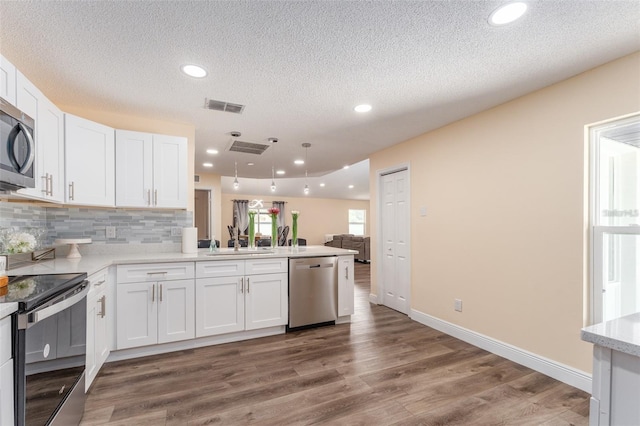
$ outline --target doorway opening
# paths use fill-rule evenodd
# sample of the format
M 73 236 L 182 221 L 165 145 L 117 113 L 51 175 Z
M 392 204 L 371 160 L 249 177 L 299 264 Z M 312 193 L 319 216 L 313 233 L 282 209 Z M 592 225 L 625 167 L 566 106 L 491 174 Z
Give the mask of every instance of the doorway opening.
M 195 189 L 194 216 L 194 225 L 198 230 L 198 239 L 201 240 L 211 239 L 212 231 L 212 217 L 211 213 L 212 191 L 208 189 Z
M 590 157 L 590 178 L 591 196 L 590 201 L 591 249 L 591 324 L 599 323 L 640 311 L 640 115 L 636 114 L 589 127 Z

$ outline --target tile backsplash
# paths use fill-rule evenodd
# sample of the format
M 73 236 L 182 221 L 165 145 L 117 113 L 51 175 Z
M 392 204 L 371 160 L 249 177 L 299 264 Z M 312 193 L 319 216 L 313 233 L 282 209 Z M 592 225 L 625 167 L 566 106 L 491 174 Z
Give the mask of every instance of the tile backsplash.
M 172 232 L 172 228 L 192 227 L 193 219 L 193 213 L 185 210 L 147 210 L 80 208 L 76 207 L 48 207 L 23 203 L 0 202 L 0 229 L 11 228 L 18 230 L 26 230 L 34 228 L 43 229 L 43 245 L 51 246 L 56 238 L 92 238 L 92 245 L 139 244 L 147 244 L 154 246 L 181 243 L 180 233 Z M 115 238 L 106 238 L 106 227 L 115 227 Z

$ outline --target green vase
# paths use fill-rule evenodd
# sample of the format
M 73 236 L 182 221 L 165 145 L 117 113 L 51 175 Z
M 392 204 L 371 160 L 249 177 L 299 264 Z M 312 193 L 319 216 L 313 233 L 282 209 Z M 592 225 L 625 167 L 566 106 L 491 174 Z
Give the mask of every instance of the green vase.
M 271 227 L 272 225 L 271 240 L 271 244 L 272 248 L 276 248 L 278 244 L 277 227 L 276 215 L 272 215 L 272 222 Z
M 249 226 L 248 245 L 250 249 L 255 249 L 256 247 L 255 234 L 255 215 L 249 215 Z
M 296 248 L 298 245 L 298 235 L 297 218 L 295 217 L 293 218 L 292 227 L 292 242 L 291 240 L 292 247 Z

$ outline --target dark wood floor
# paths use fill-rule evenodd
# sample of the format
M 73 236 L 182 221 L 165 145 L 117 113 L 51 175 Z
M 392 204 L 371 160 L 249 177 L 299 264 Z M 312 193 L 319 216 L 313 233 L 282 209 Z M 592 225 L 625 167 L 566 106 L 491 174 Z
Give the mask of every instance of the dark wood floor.
M 311 424 L 378 425 L 588 425 L 588 394 L 543 375 L 412 321 L 387 307 L 369 305 L 369 265 L 356 264 L 356 313 L 352 323 L 303 331 L 265 338 L 106 364 L 88 395 L 83 425 L 241 425 L 248 424 L 271 425 Z

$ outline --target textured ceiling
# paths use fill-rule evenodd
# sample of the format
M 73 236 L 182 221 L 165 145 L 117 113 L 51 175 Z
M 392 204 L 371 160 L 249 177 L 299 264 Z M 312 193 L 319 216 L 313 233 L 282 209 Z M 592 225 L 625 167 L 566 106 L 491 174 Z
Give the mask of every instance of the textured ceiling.
M 16 2 L 0 1 L 0 51 L 56 103 L 188 123 L 196 127 L 196 173 L 212 172 L 233 177 L 234 161 L 238 161 L 239 177 L 270 178 L 272 164 L 287 171 L 286 178 L 304 176 L 304 167 L 292 165 L 294 158 L 304 157 L 303 142 L 309 142 L 309 176 L 319 176 L 366 159 L 370 153 L 564 79 L 640 49 L 640 1 L 529 1 L 529 11 L 520 21 L 499 29 L 486 23 L 489 15 L 502 1 L 446 1 L 260 1 Z M 271 136 L 280 139 L 273 154 L 269 149 L 261 156 L 228 152 L 231 131 L 242 131 L 242 140 L 266 143 Z M 203 109 L 205 97 L 247 105 L 241 115 Z M 184 76 L 178 68 L 185 63 L 197 63 L 208 69 L 209 77 L 199 80 Z M 353 106 L 369 102 L 374 109 L 366 115 L 354 113 Z M 204 152 L 208 148 L 217 148 L 221 154 L 212 157 Z M 205 161 L 214 162 L 211 170 L 200 166 Z

